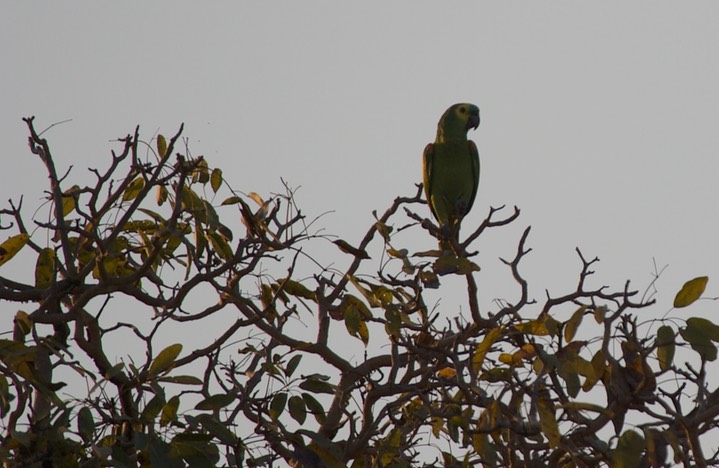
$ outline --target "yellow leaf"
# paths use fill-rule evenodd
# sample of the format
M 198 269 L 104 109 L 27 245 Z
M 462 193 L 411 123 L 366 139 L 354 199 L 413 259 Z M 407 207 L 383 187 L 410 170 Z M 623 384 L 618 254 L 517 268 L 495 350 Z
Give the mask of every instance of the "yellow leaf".
M 708 281 L 708 276 L 701 276 L 686 282 L 675 297 L 673 306 L 677 308 L 683 308 L 693 303 L 701 296 L 704 291 Z
M 142 177 L 138 177 L 130 183 L 123 194 L 122 201 L 129 201 L 134 199 L 137 197 L 144 187 L 145 183 L 144 179 Z
M 559 446 L 560 440 L 561 438 L 555 414 L 555 410 L 553 402 L 549 398 L 545 391 L 542 393 L 537 400 L 537 407 L 540 420 L 540 424 L 543 434 L 548 440 L 550 447 L 555 448 Z
M 0 265 L 4 264 L 16 255 L 27 243 L 30 238 L 29 234 L 23 233 L 9 238 L 0 245 Z
M 32 329 L 32 321 L 29 316 L 26 312 L 20 310 L 16 314 L 14 320 L 14 324 L 17 330 L 24 336 L 28 335 Z
M 559 330 L 559 322 L 548 315 L 546 318 L 542 319 L 533 320 L 519 324 L 516 327 L 520 332 L 538 336 L 557 335 Z
M 159 206 L 163 205 L 166 200 L 167 200 L 169 193 L 167 189 L 164 185 L 159 185 L 157 188 L 156 197 L 156 201 L 158 205 Z
M 161 158 L 165 156 L 167 152 L 167 143 L 166 139 L 162 134 L 158 134 L 157 141 L 157 148 L 160 159 Z
M 565 341 L 569 342 L 573 340 L 577 330 L 583 319 L 584 313 L 588 307 L 582 305 L 572 316 L 566 323 L 564 329 L 564 333 Z
M 501 334 L 502 327 L 496 328 L 489 331 L 482 341 L 476 348 L 472 360 L 472 367 L 475 372 L 479 372 L 487 354 L 491 347 Z
M 152 375 L 158 375 L 170 369 L 174 366 L 175 360 L 182 350 L 183 346 L 180 344 L 173 344 L 162 350 L 153 360 L 148 371 Z
M 437 373 L 437 377 L 443 379 L 451 379 L 455 377 L 456 375 L 456 371 L 454 368 L 450 367 L 444 367 L 444 368 L 438 371 Z
M 50 286 L 54 277 L 55 265 L 55 251 L 51 248 L 44 248 L 39 253 L 35 269 L 35 286 L 43 289 Z
M 217 193 L 217 192 L 221 186 L 223 179 L 222 174 L 222 170 L 218 168 L 217 168 L 212 171 L 210 178 L 211 187 L 213 190 L 213 192 Z

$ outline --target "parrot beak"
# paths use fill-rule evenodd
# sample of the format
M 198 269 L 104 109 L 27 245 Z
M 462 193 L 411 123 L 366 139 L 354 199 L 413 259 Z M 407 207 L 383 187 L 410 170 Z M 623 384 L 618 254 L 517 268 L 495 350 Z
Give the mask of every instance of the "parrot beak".
M 480 122 L 480 118 L 478 113 L 476 114 L 471 114 L 468 119 L 466 127 L 466 130 L 472 129 L 476 130 L 478 127 Z

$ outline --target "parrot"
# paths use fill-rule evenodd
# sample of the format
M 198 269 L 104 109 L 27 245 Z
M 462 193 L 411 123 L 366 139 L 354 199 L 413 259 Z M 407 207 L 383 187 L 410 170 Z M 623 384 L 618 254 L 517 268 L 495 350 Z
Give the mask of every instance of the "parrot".
M 423 154 L 423 179 L 425 195 L 431 211 L 444 235 L 458 240 L 460 222 L 472 208 L 478 189 L 480 167 L 478 151 L 474 142 L 466 138 L 469 129 L 476 129 L 480 124 L 479 109 L 475 104 L 459 103 L 449 107 L 439 120 L 435 142 L 427 145 Z M 441 250 L 449 250 L 448 243 L 440 241 Z

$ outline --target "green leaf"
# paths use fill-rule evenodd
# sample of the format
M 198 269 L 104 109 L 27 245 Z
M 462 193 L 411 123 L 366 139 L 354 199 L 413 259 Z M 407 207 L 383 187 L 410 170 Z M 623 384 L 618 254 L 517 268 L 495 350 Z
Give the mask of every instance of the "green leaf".
M 162 395 L 158 394 L 153 397 L 147 404 L 144 409 L 141 415 L 141 420 L 146 423 L 153 423 L 162 410 L 165 403 L 165 399 Z
M 305 286 L 301 283 L 288 278 L 281 281 L 280 282 L 284 291 L 288 294 L 305 299 L 316 301 L 316 293 L 312 291 Z
M 291 417 L 297 421 L 301 426 L 305 422 L 307 414 L 305 403 L 302 397 L 296 395 L 289 398 L 288 403 L 289 410 Z
M 203 381 L 195 376 L 183 375 L 180 376 L 164 376 L 158 379 L 159 381 L 172 383 L 186 385 L 202 385 Z
M 665 371 L 671 367 L 675 351 L 675 332 L 670 326 L 664 325 L 658 329 L 656 342 L 657 348 L 657 356 L 661 370 Z
M 350 244 L 342 239 L 339 239 L 332 242 L 339 247 L 341 251 L 352 255 L 358 258 L 363 259 L 369 259 L 370 257 L 368 253 L 365 250 L 354 247 Z
M 194 409 L 201 410 L 216 410 L 224 407 L 235 401 L 235 396 L 231 394 L 216 394 L 210 396 L 196 405 Z
M 108 380 L 122 372 L 125 366 L 125 364 L 121 362 L 112 367 L 105 373 L 104 377 Z
M 302 358 L 302 354 L 297 354 L 291 358 L 285 368 L 284 372 L 287 377 L 291 377 L 294 372 L 299 364 Z
M 613 466 L 616 468 L 633 468 L 639 466 L 644 450 L 645 443 L 643 437 L 635 431 L 631 430 L 626 430 L 621 436 L 614 452 L 614 462 Z
M 683 308 L 695 302 L 703 293 L 706 287 L 708 280 L 708 276 L 701 276 L 686 282 L 675 297 L 673 306 L 676 308 Z
M 716 326 L 708 320 L 701 318 L 694 317 L 687 320 L 687 326 L 679 330 L 681 335 L 701 357 L 709 361 L 714 361 L 717 357 L 717 348 L 712 342 L 712 336 L 716 336 Z
M 287 393 L 282 392 L 275 394 L 270 404 L 270 416 L 273 420 L 277 420 L 285 409 L 286 404 L 288 397 Z
M 466 275 L 476 271 L 480 271 L 480 267 L 466 258 L 456 257 L 449 255 L 439 257 L 433 264 L 432 267 L 433 272 L 439 275 L 444 275 L 451 274 Z
M 559 446 L 561 438 L 555 414 L 555 410 L 553 402 L 549 399 L 548 392 L 544 392 L 537 398 L 537 406 L 542 432 L 547 439 L 551 448 L 555 448 Z
M 174 366 L 175 360 L 182 350 L 183 346 L 180 344 L 173 344 L 162 350 L 155 358 L 151 364 L 149 370 L 150 375 L 155 376 L 167 371 Z
M 138 177 L 130 183 L 123 194 L 122 201 L 129 201 L 133 200 L 137 197 L 144 187 L 145 183 L 144 179 L 140 176 Z
M 201 414 L 197 416 L 197 418 L 205 429 L 213 436 L 225 445 L 234 446 L 237 444 L 237 436 L 229 430 L 227 426 L 219 421 L 209 414 Z
M 160 426 L 164 427 L 172 422 L 177 420 L 177 411 L 179 407 L 180 400 L 179 396 L 175 395 L 163 406 L 161 415 L 160 420 Z
M 326 421 L 325 408 L 315 397 L 308 393 L 302 393 L 302 397 L 308 410 L 312 413 L 316 420 L 319 424 L 323 424 Z
M 222 259 L 228 260 L 233 257 L 233 252 L 231 247 L 224 237 L 220 235 L 217 231 L 208 231 L 207 236 L 213 248 L 218 254 Z
M 211 187 L 213 192 L 217 193 L 222 183 L 223 179 L 222 174 L 222 169 L 217 168 L 212 171 L 210 178 Z
M 308 378 L 299 385 L 299 387 L 310 392 L 315 393 L 319 393 L 334 394 L 335 390 L 334 386 L 326 382 L 312 378 Z
M 95 425 L 91 410 L 87 407 L 83 407 L 78 411 L 77 420 L 78 428 L 78 432 L 82 439 L 85 443 L 89 443 L 92 439 L 92 437 L 95 431 Z

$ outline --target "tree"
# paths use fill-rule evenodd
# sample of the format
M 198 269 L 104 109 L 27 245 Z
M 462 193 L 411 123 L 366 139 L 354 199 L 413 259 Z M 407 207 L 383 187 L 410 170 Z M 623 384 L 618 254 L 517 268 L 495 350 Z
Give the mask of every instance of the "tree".
M 446 466 L 663 466 L 671 462 L 706 466 L 719 463 L 719 455 L 703 450 L 717 426 L 719 391 L 708 382 L 708 367 L 717 357 L 718 326 L 701 317 L 638 321 L 639 311 L 655 304 L 627 285 L 619 290 L 588 285 L 598 259 L 587 259 L 577 250 L 581 265 L 578 281 L 564 295 L 533 301 L 519 265 L 528 253 L 528 227 L 518 240 L 515 256 L 505 261 L 517 286 L 517 299 L 500 303 L 491 311 L 479 311 L 472 246 L 488 229 L 501 229 L 519 218 L 520 210 L 491 209 L 486 219 L 462 242 L 452 240 L 453 255 L 435 251 L 409 253 L 398 232 L 440 237 L 440 229 L 412 210 L 423 204 L 420 185 L 411 196 L 397 198 L 355 244 L 335 239 L 337 258 L 348 262 L 346 269 L 326 268 L 312 261 L 311 246 L 327 241 L 297 207 L 291 190 L 270 197 L 236 192 L 204 158 L 179 154 L 181 128 L 169 141 L 160 135 L 152 145 L 141 142 L 138 130 L 122 139 L 103 170 L 91 169 L 93 184 L 70 186 L 69 175 L 57 172 L 48 142 L 37 134 L 32 117 L 27 119 L 30 150 L 44 165 L 49 177 L 49 218 L 26 221 L 21 198 L 2 211 L 2 228 L 13 233 L 0 247 L 0 296 L 7 309 L 19 309 L 4 328 L 13 335 L 0 340 L 0 412 L 4 466 L 269 466 L 282 460 L 296 467 L 396 467 L 439 464 Z M 461 314 L 452 309 L 454 320 L 442 323 L 426 298 L 430 289 L 442 290 L 448 277 L 459 277 L 467 286 Z M 688 307 L 704 293 L 706 276 L 688 281 L 676 296 L 675 308 Z M 33 262 L 34 280 L 25 280 L 5 263 L 16 254 Z M 366 350 L 362 358 L 344 346 L 348 339 Z M 688 360 L 679 364 L 673 359 L 677 347 Z M 177 339 L 191 329 L 198 340 Z M 245 228 L 228 227 L 240 218 Z

